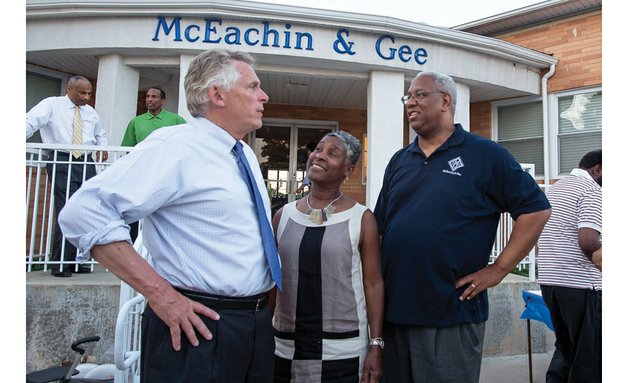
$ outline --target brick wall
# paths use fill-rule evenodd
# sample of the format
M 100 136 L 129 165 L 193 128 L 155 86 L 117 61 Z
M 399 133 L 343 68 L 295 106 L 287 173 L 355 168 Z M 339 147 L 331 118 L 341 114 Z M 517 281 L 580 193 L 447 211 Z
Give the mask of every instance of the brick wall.
M 492 112 L 491 104 L 487 102 L 480 102 L 476 103 L 470 103 L 470 132 L 492 139 L 492 121 L 491 110 Z
M 40 168 L 41 173 L 40 178 L 40 183 L 36 185 L 37 169 L 32 167 L 32 173 L 26 167 L 26 180 L 30 177 L 31 181 L 29 193 L 30 197 L 28 203 L 28 213 L 25 236 L 26 236 L 26 254 L 29 254 L 30 250 L 33 219 L 37 220 L 35 226 L 36 230 L 34 236 L 35 238 L 33 250 L 35 255 L 41 254 L 45 254 L 46 237 L 41 241 L 43 235 L 42 230 L 43 227 L 47 228 L 49 220 L 49 207 L 51 196 L 51 189 L 46 178 L 46 172 L 45 167 Z M 39 190 L 38 200 L 35 200 L 35 194 L 37 187 Z M 36 217 L 33 216 L 35 206 L 37 211 Z M 55 225 L 55 220 L 52 218 L 52 229 Z
M 550 93 L 585 87 L 598 86 L 602 85 L 602 11 L 597 11 L 561 20 L 555 21 L 539 26 L 528 28 L 520 31 L 499 35 L 493 37 L 541 52 L 552 55 L 559 60 L 554 74 L 548 82 Z M 492 139 L 491 104 L 486 102 L 470 104 L 470 121 L 471 131 Z
M 555 73 L 549 81 L 549 92 L 553 92 L 582 87 L 597 86 L 602 84 L 602 12 L 598 11 L 553 22 L 537 27 L 528 28 L 522 31 L 501 35 L 494 37 L 548 54 L 552 54 L 555 58 L 559 59 Z
M 339 130 L 345 131 L 356 137 L 363 145 L 363 136 L 366 132 L 367 114 L 365 110 L 357 110 L 325 108 L 302 106 L 295 106 L 272 104 L 265 104 L 265 110 L 264 117 L 269 118 L 276 118 L 298 120 L 337 121 Z M 360 158 L 354 171 L 346 183 L 342 184 L 342 191 L 361 204 L 365 204 L 366 187 L 362 183 L 362 159 Z

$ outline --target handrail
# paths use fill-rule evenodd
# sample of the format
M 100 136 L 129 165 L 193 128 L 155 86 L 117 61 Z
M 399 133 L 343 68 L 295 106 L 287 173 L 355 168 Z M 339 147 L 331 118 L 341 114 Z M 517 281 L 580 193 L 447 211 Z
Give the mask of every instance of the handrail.
M 27 227 L 27 264 L 28 271 L 32 271 L 32 266 L 39 265 L 45 270 L 51 265 L 49 258 L 51 254 L 52 242 L 52 229 L 55 223 L 53 212 L 53 189 L 55 173 L 51 175 L 51 181 L 45 170 L 47 165 L 74 163 L 71 157 L 67 160 L 59 161 L 54 153 L 58 151 L 68 152 L 75 148 L 88 152 L 107 151 L 109 155 L 107 161 L 94 163 L 98 172 L 103 171 L 118 159 L 130 152 L 134 148 L 119 146 L 69 145 L 33 143 L 26 143 L 27 191 L 26 201 Z M 498 226 L 496 239 L 491 255 L 491 264 L 501 252 L 507 243 L 512 225 L 510 217 L 504 214 Z M 535 281 L 535 252 L 533 249 L 519 265 L 519 269 L 529 264 L 530 270 L 529 276 L 531 281 Z M 533 164 L 523 164 L 525 169 L 533 175 Z M 66 266 L 74 266 L 75 262 L 61 262 Z M 86 160 L 78 163 L 86 165 Z M 87 263 L 94 264 L 95 260 Z
M 49 259 L 52 251 L 52 244 L 53 230 L 55 226 L 54 205 L 54 192 L 56 185 L 56 169 L 59 164 L 71 164 L 72 168 L 76 166 L 94 166 L 97 173 L 104 171 L 117 160 L 131 151 L 133 147 L 113 146 L 75 145 L 33 143 L 26 143 L 26 175 L 27 179 L 26 204 L 26 262 L 28 271 L 32 271 L 34 266 L 46 271 L 52 263 Z M 88 162 L 84 159 L 76 160 L 71 156 L 59 159 L 56 153 L 61 152 L 70 152 L 74 148 L 88 153 L 92 155 L 97 152 L 106 151 L 109 157 L 103 162 L 99 156 L 92 157 L 94 162 Z M 63 268 L 70 267 L 75 267 L 76 262 L 66 262 L 62 259 L 58 264 L 63 264 Z M 68 182 L 64 188 L 68 189 Z M 62 241 L 62 248 L 66 243 Z M 91 260 L 88 264 L 95 264 Z
M 127 340 L 127 331 L 129 330 L 126 322 L 130 314 L 130 310 L 136 305 L 143 303 L 145 300 L 144 295 L 138 294 L 136 296 L 126 301 L 120 309 L 117 319 L 115 330 L 114 361 L 115 366 L 120 370 L 124 370 L 133 365 L 136 360 L 140 357 L 140 351 L 126 351 L 126 342 L 120 341 L 121 340 Z M 138 331 L 140 329 L 133 329 L 134 331 Z

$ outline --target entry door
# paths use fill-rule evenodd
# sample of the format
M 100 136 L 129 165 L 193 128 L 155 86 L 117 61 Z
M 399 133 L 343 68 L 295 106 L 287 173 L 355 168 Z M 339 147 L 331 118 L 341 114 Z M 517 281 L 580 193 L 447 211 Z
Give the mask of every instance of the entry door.
M 306 146 L 312 143 L 317 144 L 324 135 L 334 130 L 335 127 L 331 127 L 302 124 L 264 124 L 262 128 L 254 132 L 249 139 L 259 161 L 263 177 L 266 183 L 272 206 L 272 215 L 285 204 L 301 197 L 309 192 L 308 188 L 300 189 L 306 173 L 306 164 L 308 157 Z

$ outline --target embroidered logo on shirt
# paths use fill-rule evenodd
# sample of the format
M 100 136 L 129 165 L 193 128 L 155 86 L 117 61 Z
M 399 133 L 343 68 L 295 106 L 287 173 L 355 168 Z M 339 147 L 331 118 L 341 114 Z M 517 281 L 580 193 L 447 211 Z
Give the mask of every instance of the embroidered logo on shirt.
M 451 170 L 443 170 L 444 173 L 461 176 L 461 173 L 455 171 L 465 166 L 460 156 L 448 161 L 448 164 Z

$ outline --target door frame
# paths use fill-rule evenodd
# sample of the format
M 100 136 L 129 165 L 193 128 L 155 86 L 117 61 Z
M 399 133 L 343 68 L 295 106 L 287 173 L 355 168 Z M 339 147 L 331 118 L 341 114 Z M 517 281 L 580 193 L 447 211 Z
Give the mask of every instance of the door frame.
M 338 121 L 314 120 L 280 119 L 279 118 L 263 118 L 263 126 L 269 126 L 285 128 L 289 128 L 290 133 L 289 138 L 289 175 L 286 190 L 288 197 L 288 202 L 295 200 L 295 191 L 298 186 L 296 181 L 298 146 L 299 130 L 302 129 L 331 129 L 331 131 L 338 131 Z M 248 137 L 248 143 L 257 156 L 259 148 L 256 147 L 256 131 L 252 131 Z M 270 180 L 264 179 L 265 183 Z

